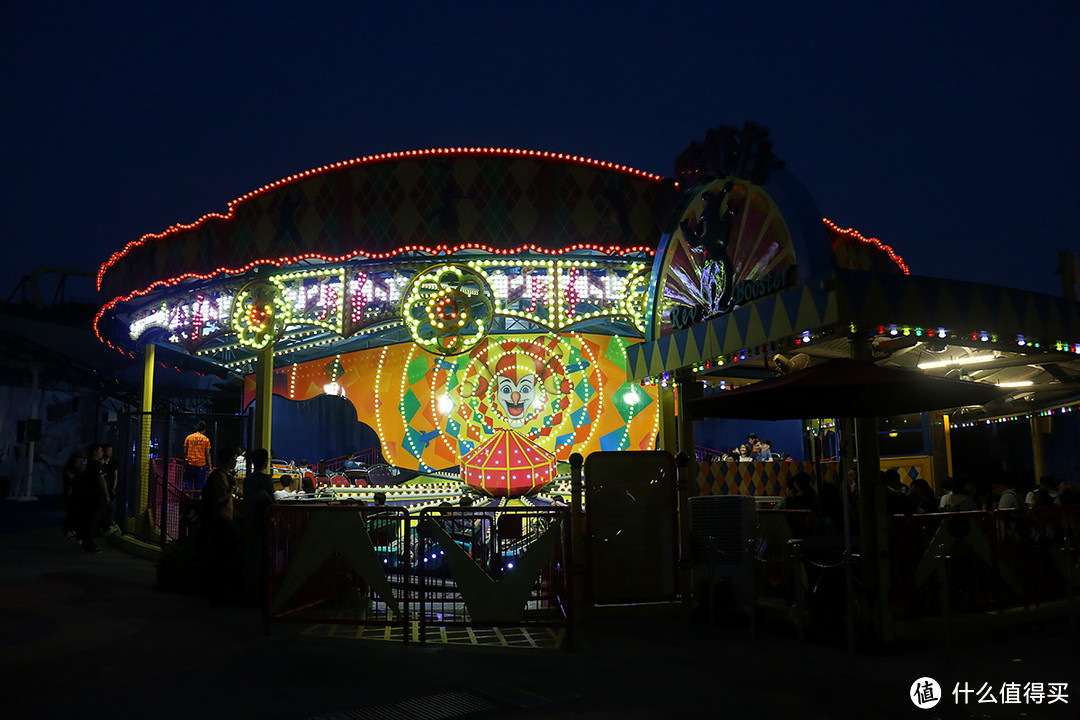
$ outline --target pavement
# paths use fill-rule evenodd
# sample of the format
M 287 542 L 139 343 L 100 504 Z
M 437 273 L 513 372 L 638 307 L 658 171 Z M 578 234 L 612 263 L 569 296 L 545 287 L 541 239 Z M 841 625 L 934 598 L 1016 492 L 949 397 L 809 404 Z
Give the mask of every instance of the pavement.
M 155 562 L 106 543 L 98 554 L 84 553 L 60 532 L 61 513 L 53 503 L 4 501 L 0 503 L 0 711 L 5 718 L 227 718 L 336 720 L 340 718 L 574 718 L 580 720 L 616 718 L 838 718 L 1080 718 L 1080 651 L 1067 615 L 1042 613 L 1006 624 L 968 623 L 947 653 L 944 640 L 932 637 L 874 653 L 859 651 L 852 662 L 845 648 L 801 643 L 789 628 L 760 623 L 754 631 L 741 621 L 691 622 L 667 615 L 593 619 L 579 628 L 573 650 L 416 645 L 347 638 L 301 625 L 272 625 L 267 633 L 257 608 L 211 605 L 200 596 L 168 594 L 156 589 Z M 1041 703 L 1001 694 L 1014 683 L 1064 683 L 1067 702 Z M 940 683 L 939 703 L 926 710 L 914 706 L 911 685 L 926 676 Z M 957 687 L 971 689 L 966 705 L 951 693 Z M 977 702 L 984 684 L 998 703 Z

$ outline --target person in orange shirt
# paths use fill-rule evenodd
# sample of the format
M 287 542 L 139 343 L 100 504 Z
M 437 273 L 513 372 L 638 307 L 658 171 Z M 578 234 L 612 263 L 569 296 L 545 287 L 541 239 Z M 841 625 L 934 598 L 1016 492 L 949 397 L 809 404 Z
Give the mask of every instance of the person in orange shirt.
M 206 427 L 205 421 L 200 420 L 197 424 L 194 432 L 186 437 L 184 443 L 185 458 L 184 481 L 186 489 L 201 490 L 205 484 L 211 464 L 211 446 L 209 438 L 204 434 Z

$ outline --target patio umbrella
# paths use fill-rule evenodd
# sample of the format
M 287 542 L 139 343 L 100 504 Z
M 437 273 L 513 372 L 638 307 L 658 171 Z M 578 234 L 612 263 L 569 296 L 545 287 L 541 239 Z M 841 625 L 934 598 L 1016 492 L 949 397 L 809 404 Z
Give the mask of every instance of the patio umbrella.
M 688 410 L 695 416 L 771 420 L 817 417 L 885 417 L 972 405 L 983 405 L 1003 397 L 1007 392 L 993 385 L 930 376 L 920 372 L 841 358 L 733 390 L 716 393 L 687 403 Z

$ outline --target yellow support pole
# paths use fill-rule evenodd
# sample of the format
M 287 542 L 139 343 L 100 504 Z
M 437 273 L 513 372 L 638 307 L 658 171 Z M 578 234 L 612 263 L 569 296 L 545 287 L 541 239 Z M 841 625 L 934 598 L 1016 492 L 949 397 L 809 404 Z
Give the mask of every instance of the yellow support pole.
M 662 385 L 657 388 L 658 397 L 659 429 L 659 449 L 669 452 L 674 456 L 678 453 L 678 429 L 675 414 L 675 399 L 673 387 L 666 387 Z
M 149 488 L 151 469 L 150 449 L 152 430 L 152 408 L 156 346 L 149 342 L 144 349 L 144 360 L 142 390 L 140 409 L 139 440 L 137 460 L 139 471 L 136 515 L 141 515 L 149 509 Z
M 134 480 L 135 492 L 133 513 L 126 519 L 124 530 L 147 539 L 154 537 L 155 528 L 153 514 L 149 503 L 152 468 L 150 454 L 152 435 L 152 418 L 154 373 L 156 346 L 149 342 L 144 348 L 144 360 L 142 390 L 135 455 L 135 463 L 137 476 Z M 162 469 L 167 472 L 167 467 Z
M 953 457 L 951 443 L 951 426 L 949 414 L 944 414 L 943 417 L 945 444 L 947 471 L 948 478 L 955 478 L 953 466 Z
M 1043 437 L 1044 433 L 1044 424 L 1040 421 L 1044 420 L 1049 421 L 1050 417 L 1042 418 L 1036 416 L 1032 416 L 1029 421 L 1032 444 L 1034 479 L 1036 485 L 1044 474 L 1045 458 Z
M 272 406 L 274 357 L 274 345 L 270 344 L 258 352 L 256 372 L 256 403 L 255 436 L 254 440 L 256 448 L 263 448 L 271 452 Z

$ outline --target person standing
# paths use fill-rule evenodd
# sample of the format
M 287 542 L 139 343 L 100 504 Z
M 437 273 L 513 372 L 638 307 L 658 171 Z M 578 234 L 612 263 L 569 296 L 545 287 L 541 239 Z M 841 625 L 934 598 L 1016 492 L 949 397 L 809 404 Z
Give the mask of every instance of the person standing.
M 78 497 L 75 493 L 81 475 L 85 469 L 87 458 L 85 452 L 77 451 L 70 456 L 62 471 L 63 489 L 62 497 L 65 514 L 63 525 L 63 532 L 67 538 L 77 538 L 77 530 L 79 509 L 77 505 Z
M 265 579 L 265 565 L 267 513 L 270 507 L 275 501 L 274 483 L 272 477 L 267 471 L 269 463 L 269 452 L 264 448 L 257 448 L 250 453 L 251 471 L 244 479 L 243 488 L 243 519 L 247 527 L 244 557 L 244 577 L 248 599 L 257 603 L 261 600 Z
M 116 510 L 117 464 L 113 452 L 113 447 L 106 443 L 103 447 L 102 468 L 108 493 L 108 500 L 103 509 L 100 520 L 99 533 L 108 536 L 117 531 L 114 525 L 114 521 Z
M 208 593 L 212 602 L 216 603 L 237 598 L 239 593 L 241 567 L 239 542 L 234 521 L 234 493 L 236 488 L 234 478 L 235 465 L 238 448 L 229 445 L 219 449 L 219 464 L 209 476 L 201 492 L 202 516 L 202 546 Z
M 96 545 L 95 536 L 104 507 L 111 501 L 102 463 L 103 448 L 100 444 L 91 445 L 85 469 L 79 478 L 73 492 L 73 498 L 77 508 L 77 533 L 83 550 L 87 552 L 100 552 L 100 548 Z
M 211 446 L 209 438 L 204 434 L 206 423 L 200 420 L 197 424 L 194 432 L 187 436 L 184 441 L 185 461 L 184 479 L 185 489 L 202 490 L 206 482 L 211 464 Z M 233 467 L 227 469 L 232 472 Z

